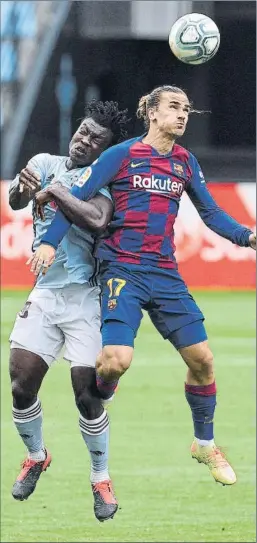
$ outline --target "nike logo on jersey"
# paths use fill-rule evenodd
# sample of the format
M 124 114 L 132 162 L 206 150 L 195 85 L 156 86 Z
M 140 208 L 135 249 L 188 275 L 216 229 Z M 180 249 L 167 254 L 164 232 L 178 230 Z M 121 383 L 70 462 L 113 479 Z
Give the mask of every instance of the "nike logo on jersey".
M 145 161 L 137 163 L 131 162 L 130 166 L 132 167 L 130 168 L 134 168 L 144 165 L 146 165 L 146 162 Z

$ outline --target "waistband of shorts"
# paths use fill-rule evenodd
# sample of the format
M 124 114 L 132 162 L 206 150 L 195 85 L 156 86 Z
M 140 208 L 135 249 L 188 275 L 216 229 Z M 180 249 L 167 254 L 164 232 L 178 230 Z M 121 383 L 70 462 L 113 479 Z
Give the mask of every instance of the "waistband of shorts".
M 54 293 L 67 292 L 73 292 L 78 291 L 83 289 L 83 291 L 86 290 L 93 289 L 91 288 L 99 289 L 100 287 L 99 285 L 91 284 L 90 282 L 86 282 L 84 283 L 74 283 L 60 287 L 44 287 L 35 285 L 34 289 L 32 290 L 41 291 L 50 291 Z

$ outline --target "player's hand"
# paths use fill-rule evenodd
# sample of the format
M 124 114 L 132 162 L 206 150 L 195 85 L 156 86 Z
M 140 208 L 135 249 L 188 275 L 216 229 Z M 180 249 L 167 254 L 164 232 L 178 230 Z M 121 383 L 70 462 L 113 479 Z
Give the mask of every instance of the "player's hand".
M 52 246 L 45 244 L 41 244 L 34 254 L 30 258 L 26 263 L 27 265 L 31 264 L 30 271 L 37 276 L 40 272 L 42 268 L 43 276 L 54 261 L 55 257 L 56 250 Z
M 19 175 L 19 192 L 21 193 L 26 189 L 30 192 L 34 193 L 41 189 L 41 180 L 39 175 L 28 167 L 24 167 L 26 168 L 22 169 Z
M 249 240 L 251 248 L 253 248 L 256 252 L 256 233 L 252 233 L 251 235 L 250 233 Z
M 35 195 L 35 199 L 36 207 L 35 205 L 36 216 L 40 218 L 40 219 L 44 221 L 45 219 L 44 210 L 44 206 L 48 203 L 53 200 L 53 199 L 47 188 L 42 190 L 41 190 Z

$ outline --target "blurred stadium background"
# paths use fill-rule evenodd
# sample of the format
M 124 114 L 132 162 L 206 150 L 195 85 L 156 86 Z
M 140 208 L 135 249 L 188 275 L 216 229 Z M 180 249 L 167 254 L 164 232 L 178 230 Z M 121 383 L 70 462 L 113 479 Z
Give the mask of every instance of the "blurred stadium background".
M 70 388 L 68 367 L 62 362 L 56 365 L 43 386 L 41 397 L 45 410 L 45 433 L 54 457 L 53 467 L 40 483 L 40 487 L 27 504 L 12 502 L 10 490 L 24 452 L 12 426 L 10 393 L 8 379 L 8 336 L 17 311 L 21 306 L 34 279 L 24 265 L 30 254 L 32 236 L 31 207 L 15 213 L 8 207 L 8 183 L 33 155 L 42 152 L 66 155 L 70 138 L 83 114 L 85 103 L 92 98 L 118 101 L 121 107 L 128 107 L 131 118 L 130 136 L 141 134 L 142 126 L 134 116 L 139 96 L 158 85 L 175 84 L 185 89 L 198 109 L 211 110 L 211 114 L 192 117 L 182 144 L 196 155 L 203 169 L 211 191 L 220 205 L 243 224 L 255 230 L 256 216 L 255 118 L 256 28 L 256 2 L 128 1 L 49 1 L 1 1 L 1 269 L 2 307 L 2 541 L 255 541 L 255 426 L 254 391 L 255 335 L 255 255 L 251 249 L 241 249 L 218 237 L 203 225 L 187 197 L 183 197 L 176 230 L 177 254 L 180 270 L 206 315 L 207 326 L 215 356 L 220 395 L 217 413 L 218 443 L 226 445 L 239 477 L 238 485 L 230 489 L 216 488 L 203 468 L 193 465 L 188 452 L 191 434 L 190 414 L 183 398 L 184 369 L 177 355 L 157 335 L 145 317 L 138 339 L 134 365 L 124 380 L 116 404 L 110 408 L 112 421 L 111 468 L 122 510 L 112 523 L 99 526 L 93 518 L 90 491 L 87 482 L 88 461 L 77 427 L 77 417 Z M 221 31 L 221 45 L 216 57 L 205 65 L 195 67 L 182 64 L 170 52 L 167 39 L 170 28 L 177 18 L 188 12 L 203 13 L 213 18 Z

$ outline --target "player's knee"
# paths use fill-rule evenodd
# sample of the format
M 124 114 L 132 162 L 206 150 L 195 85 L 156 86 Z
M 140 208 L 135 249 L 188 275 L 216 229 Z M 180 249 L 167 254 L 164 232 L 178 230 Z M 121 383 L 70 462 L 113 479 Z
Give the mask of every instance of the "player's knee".
M 214 358 L 211 350 L 210 350 L 208 346 L 201 354 L 199 358 L 200 369 L 200 373 L 202 374 L 204 378 L 208 378 L 209 379 L 213 377 L 214 377 Z
M 194 375 L 199 381 L 204 380 L 207 378 L 210 379 L 214 376 L 214 358 L 212 352 L 209 347 L 207 342 L 202 342 L 202 343 L 181 349 L 181 354 L 183 358 L 187 364 L 189 368 Z
M 213 363 L 213 355 L 211 351 L 208 346 L 206 346 L 201 348 L 195 352 L 193 357 L 192 358 L 193 362 L 203 367 L 208 368 L 212 367 Z
M 97 362 L 97 372 L 103 376 L 107 378 L 111 377 L 115 379 L 120 377 L 129 367 L 131 363 L 133 355 L 133 348 L 128 346 L 104 346 L 102 353 Z
M 36 400 L 36 396 L 33 391 L 30 390 L 28 386 L 26 386 L 26 382 L 17 378 L 13 380 L 12 379 L 11 391 L 12 389 L 13 404 L 16 409 L 26 409 L 30 407 Z
M 76 405 L 81 415 L 88 420 L 92 420 L 97 418 L 103 413 L 103 408 L 101 403 L 100 398 L 94 397 L 89 389 L 86 388 L 80 393 L 77 395 L 75 392 L 75 399 Z

